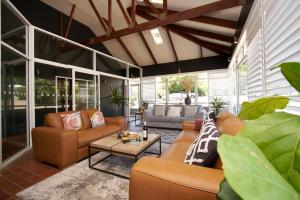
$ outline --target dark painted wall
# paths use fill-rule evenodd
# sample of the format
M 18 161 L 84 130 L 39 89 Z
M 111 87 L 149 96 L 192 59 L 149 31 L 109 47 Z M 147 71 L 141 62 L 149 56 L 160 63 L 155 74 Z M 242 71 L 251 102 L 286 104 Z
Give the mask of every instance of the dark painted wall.
M 106 101 L 107 100 L 103 100 L 103 98 L 108 96 L 110 93 L 110 89 L 116 87 L 120 90 L 123 96 L 124 96 L 124 80 L 121 80 L 108 77 L 101 76 L 100 80 L 101 82 L 100 94 L 101 96 L 101 111 L 103 112 L 104 116 L 113 116 L 124 115 L 124 105 L 118 108 L 118 112 L 116 114 L 114 106 Z
M 155 65 L 152 65 L 143 67 L 143 76 L 152 76 L 170 74 L 174 74 L 178 73 L 180 67 L 180 73 L 199 71 L 227 68 L 229 63 L 228 60 L 228 56 L 213 56 L 211 57 L 205 57 L 201 58 L 182 61 L 177 62 L 173 62 Z M 136 72 L 134 75 L 137 76 Z

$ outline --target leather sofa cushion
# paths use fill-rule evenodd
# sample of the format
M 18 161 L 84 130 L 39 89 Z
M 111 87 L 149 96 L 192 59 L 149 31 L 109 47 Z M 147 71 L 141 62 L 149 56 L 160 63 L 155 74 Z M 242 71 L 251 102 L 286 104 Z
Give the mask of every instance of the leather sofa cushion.
M 66 114 L 76 113 L 74 112 L 76 111 L 68 111 L 70 112 L 66 112 L 50 113 L 46 114 L 44 118 L 44 125 L 48 127 L 58 128 L 62 128 L 64 127 L 63 124 L 61 117 L 61 115 Z
M 118 130 L 119 132 L 120 127 L 110 124 L 105 124 L 105 125 L 95 128 L 85 129 L 87 130 L 81 130 L 77 132 L 78 136 L 78 144 L 79 148 L 81 148 L 87 146 L 92 142 L 102 138 L 109 135 L 116 133 Z
M 228 134 L 233 136 L 237 135 L 244 126 L 244 122 L 242 121 L 237 117 L 228 117 L 228 118 L 222 121 L 222 123 L 219 123 L 219 125 L 217 127 L 220 133 L 223 134 Z
M 44 125 L 49 127 L 58 128 L 62 128 L 64 127 L 63 124 L 61 117 L 61 115 L 65 114 L 69 114 L 77 112 L 78 111 L 70 111 L 66 112 L 50 113 L 49 113 L 45 115 L 44 121 Z M 82 128 L 80 129 L 87 129 L 91 128 L 91 124 L 88 113 L 97 111 L 97 109 L 89 109 L 85 110 L 80 110 L 80 112 L 82 123 Z
M 168 117 L 154 116 L 153 117 L 149 117 L 148 121 L 153 122 L 170 122 L 170 118 Z
M 190 145 L 190 143 L 181 142 L 177 142 L 170 145 L 170 146 L 161 156 L 160 158 L 176 162 L 183 163 L 186 155 L 186 153 Z
M 193 142 L 198 135 L 199 133 L 199 131 L 189 130 L 185 130 L 187 131 L 184 131 L 176 138 L 175 143 L 186 143 L 190 144 L 193 143 Z

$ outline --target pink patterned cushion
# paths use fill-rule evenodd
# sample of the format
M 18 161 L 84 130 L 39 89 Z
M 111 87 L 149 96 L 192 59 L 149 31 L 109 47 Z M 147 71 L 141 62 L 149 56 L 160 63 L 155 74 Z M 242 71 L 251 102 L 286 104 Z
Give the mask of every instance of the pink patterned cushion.
M 63 121 L 64 129 L 71 130 L 79 130 L 81 128 L 82 124 L 80 113 L 81 112 L 75 112 L 77 113 L 67 114 L 61 115 L 62 121 Z
M 99 111 L 96 111 L 90 118 L 91 123 L 93 128 L 101 126 L 105 124 L 105 119 L 104 121 L 103 113 Z

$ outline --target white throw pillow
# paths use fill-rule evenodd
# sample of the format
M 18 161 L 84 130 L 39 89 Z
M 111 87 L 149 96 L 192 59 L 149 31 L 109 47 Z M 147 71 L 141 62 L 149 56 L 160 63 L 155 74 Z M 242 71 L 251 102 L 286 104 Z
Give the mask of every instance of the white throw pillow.
M 154 116 L 165 116 L 165 114 L 166 106 L 164 105 L 157 105 L 155 106 L 154 107 Z
M 168 109 L 168 111 L 167 116 L 170 117 L 180 117 L 180 114 L 182 110 L 182 107 L 174 106 L 170 106 Z

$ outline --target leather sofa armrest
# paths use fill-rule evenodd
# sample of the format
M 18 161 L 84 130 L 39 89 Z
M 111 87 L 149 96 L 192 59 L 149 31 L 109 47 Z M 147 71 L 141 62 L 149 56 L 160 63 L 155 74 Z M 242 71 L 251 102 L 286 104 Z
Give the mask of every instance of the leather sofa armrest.
M 58 167 L 63 168 L 74 163 L 78 161 L 78 140 L 77 131 L 48 127 L 39 127 L 32 129 L 32 136 L 33 154 L 35 159 L 43 161 L 49 163 Z
M 192 130 L 194 131 L 195 129 L 196 131 L 195 122 L 196 121 L 190 120 L 184 120 L 183 123 L 182 127 L 183 131 Z
M 117 117 L 105 117 L 104 120 L 105 118 L 105 123 L 110 124 L 116 125 L 120 127 L 120 131 L 128 130 L 127 129 L 126 121 L 125 117 L 119 116 Z
M 129 200 L 136 200 L 142 199 L 147 200 L 166 200 L 170 199 L 175 200 L 183 199 L 187 200 L 198 199 L 204 199 L 208 200 L 212 199 L 216 199 L 216 195 L 219 190 L 219 186 L 224 177 L 223 170 L 208 168 L 192 165 L 188 165 L 158 158 L 152 157 L 143 157 L 134 165 L 131 171 L 129 193 Z

